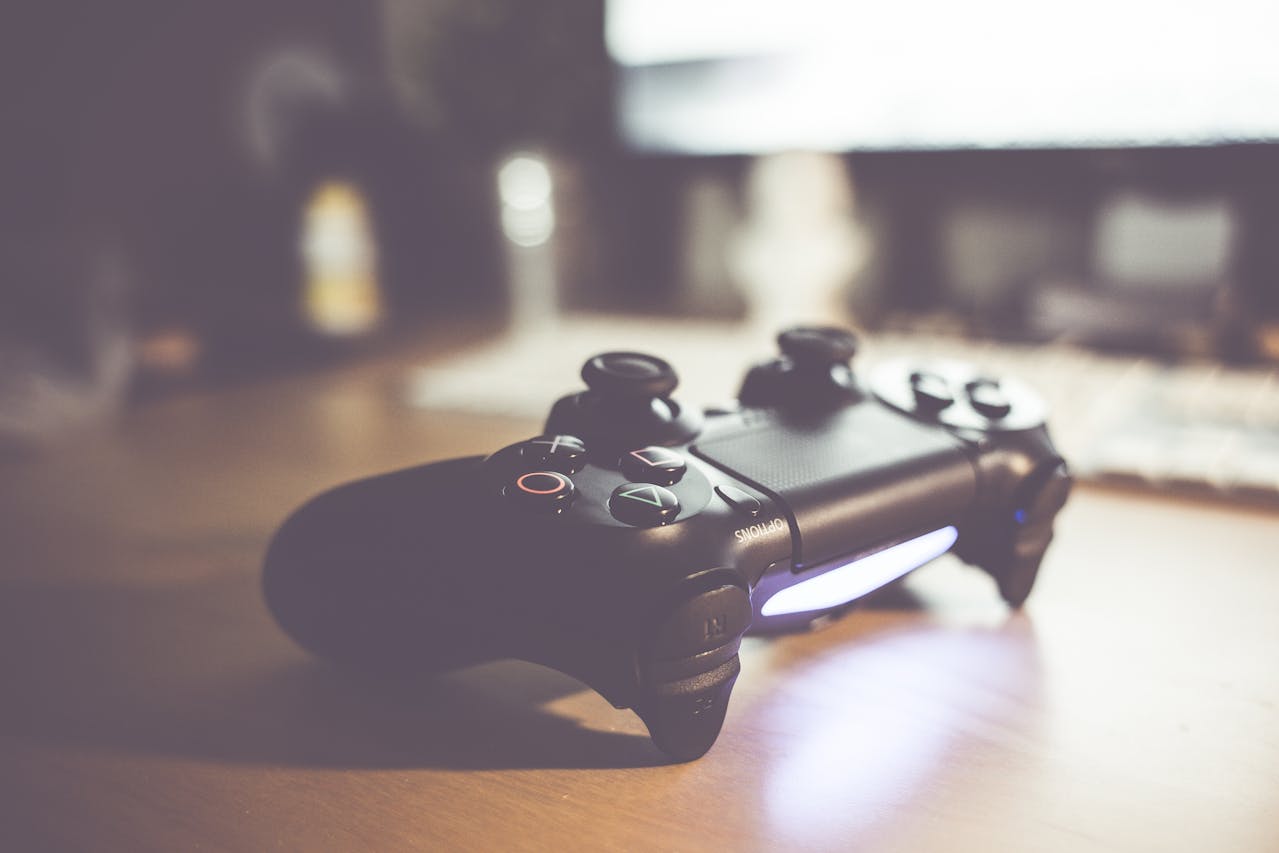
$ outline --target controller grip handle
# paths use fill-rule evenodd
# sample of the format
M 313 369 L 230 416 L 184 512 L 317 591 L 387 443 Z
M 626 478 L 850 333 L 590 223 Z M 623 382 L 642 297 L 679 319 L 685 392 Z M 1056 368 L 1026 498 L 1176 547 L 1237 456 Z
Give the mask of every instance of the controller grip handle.
M 958 553 L 965 560 L 984 569 L 995 579 L 1002 598 L 1014 609 L 1023 605 L 1035 583 L 1041 562 L 1053 537 L 1053 527 L 1056 516 L 1065 503 L 1073 484 L 1073 479 L 1061 458 L 1054 457 L 1040 467 L 1018 488 L 1012 503 L 1011 516 L 981 530 L 968 542 L 962 535 Z
M 320 656 L 365 668 L 439 670 L 490 658 L 494 652 L 475 614 L 488 613 L 488 624 L 499 623 L 505 596 L 496 595 L 494 573 L 481 570 L 495 562 L 497 556 L 476 551 L 492 540 L 472 532 L 480 523 L 473 498 L 481 456 L 435 463 L 349 483 L 314 497 L 291 515 L 271 541 L 264 564 L 263 585 L 267 605 L 281 626 L 304 647 Z
M 742 636 L 750 625 L 753 612 L 748 591 L 721 575 L 713 573 L 691 580 L 657 624 L 638 661 L 643 686 L 632 706 L 646 725 L 656 746 L 679 762 L 693 760 L 704 754 L 715 742 L 723 723 L 732 689 L 740 671 L 739 650 Z
M 655 745 L 665 753 L 680 762 L 695 760 L 705 754 L 715 742 L 722 727 L 733 687 L 740 670 L 739 656 L 734 653 L 725 663 L 711 670 L 682 679 L 651 684 L 633 708 L 645 724 Z

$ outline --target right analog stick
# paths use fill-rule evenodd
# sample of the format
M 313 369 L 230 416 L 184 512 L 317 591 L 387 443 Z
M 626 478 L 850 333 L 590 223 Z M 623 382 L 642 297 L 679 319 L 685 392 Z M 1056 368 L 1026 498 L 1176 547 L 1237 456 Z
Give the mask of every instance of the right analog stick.
M 780 333 L 777 340 L 780 351 L 798 366 L 820 368 L 848 364 L 857 352 L 857 338 L 848 330 L 836 327 L 815 326 L 791 328 Z

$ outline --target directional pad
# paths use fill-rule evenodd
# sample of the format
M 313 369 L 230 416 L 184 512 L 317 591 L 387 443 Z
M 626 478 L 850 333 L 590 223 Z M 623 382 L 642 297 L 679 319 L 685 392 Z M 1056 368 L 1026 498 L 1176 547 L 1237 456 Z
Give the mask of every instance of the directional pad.
M 609 508 L 615 519 L 627 524 L 640 527 L 659 526 L 673 520 L 678 514 L 680 507 L 678 499 L 672 491 L 657 485 L 645 483 L 626 483 L 616 488 L 610 497 Z

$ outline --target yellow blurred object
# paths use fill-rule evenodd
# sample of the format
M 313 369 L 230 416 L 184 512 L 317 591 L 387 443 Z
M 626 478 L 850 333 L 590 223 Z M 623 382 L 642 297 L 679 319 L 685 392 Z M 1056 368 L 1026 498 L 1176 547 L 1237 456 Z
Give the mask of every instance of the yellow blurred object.
M 307 202 L 302 221 L 300 248 L 305 274 L 301 306 L 305 322 L 313 330 L 327 335 L 347 337 L 368 334 L 380 324 L 384 312 L 381 288 L 377 273 L 377 253 L 369 210 L 364 195 L 356 185 L 346 181 L 328 180 L 319 184 Z
M 151 373 L 171 377 L 189 376 L 196 371 L 203 353 L 203 346 L 199 337 L 190 329 L 179 327 L 169 327 L 147 335 L 138 341 L 135 348 L 135 357 L 139 367 Z
M 1279 362 L 1279 323 L 1263 325 L 1259 330 L 1257 335 L 1258 345 L 1265 359 L 1275 362 Z

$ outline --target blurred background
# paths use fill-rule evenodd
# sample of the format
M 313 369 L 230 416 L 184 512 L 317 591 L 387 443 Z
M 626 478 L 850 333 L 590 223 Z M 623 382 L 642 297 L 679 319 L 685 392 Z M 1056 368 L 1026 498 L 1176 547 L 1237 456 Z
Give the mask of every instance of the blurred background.
M 882 355 L 966 358 L 1031 381 L 1049 398 L 1056 438 L 1081 475 L 1279 504 L 1279 70 L 1271 42 L 1279 20 L 1274 4 L 1241 0 L 1175 3 L 1087 1 L 1032 9 L 1014 2 L 849 4 L 832 0 L 413 0 L 202 3 L 118 0 L 109 4 L 6 3 L 0 24 L 0 453 L 44 453 L 160 399 L 374 362 L 397 365 L 388 398 L 408 411 L 464 411 L 538 420 L 557 396 L 573 389 L 582 359 L 609 348 L 659 352 L 681 371 L 685 401 L 708 404 L 733 395 L 747 365 L 770 355 L 772 334 L 791 323 L 846 323 L 862 332 L 867 363 Z

